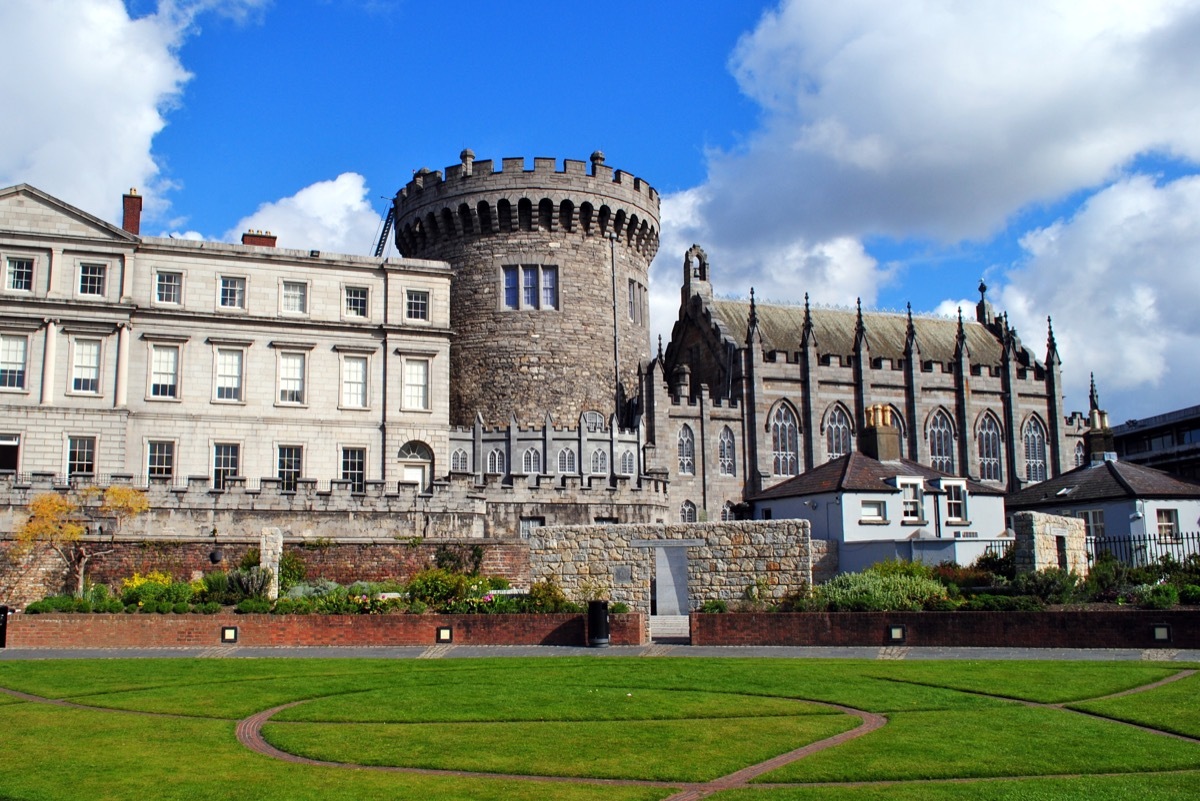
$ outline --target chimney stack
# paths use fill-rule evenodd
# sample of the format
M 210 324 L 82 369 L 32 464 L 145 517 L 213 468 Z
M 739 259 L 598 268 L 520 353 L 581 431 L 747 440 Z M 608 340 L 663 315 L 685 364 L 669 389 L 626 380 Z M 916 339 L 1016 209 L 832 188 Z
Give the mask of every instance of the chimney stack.
M 277 237 L 269 231 L 253 230 L 249 230 L 242 234 L 241 243 L 244 245 L 266 247 L 272 248 L 276 247 Z
M 1084 442 L 1087 455 L 1087 464 L 1115 460 L 1116 456 L 1113 432 L 1110 426 L 1107 412 L 1093 408 L 1089 415 L 1089 426 L 1084 435 Z
M 892 425 L 890 406 L 879 404 L 868 407 L 866 425 L 858 439 L 860 451 L 865 455 L 878 461 L 893 461 L 901 458 L 900 439 L 899 430 Z
M 125 231 L 134 235 L 140 235 L 140 219 L 143 200 L 135 188 L 131 188 L 127 194 L 123 195 L 123 218 L 122 227 Z

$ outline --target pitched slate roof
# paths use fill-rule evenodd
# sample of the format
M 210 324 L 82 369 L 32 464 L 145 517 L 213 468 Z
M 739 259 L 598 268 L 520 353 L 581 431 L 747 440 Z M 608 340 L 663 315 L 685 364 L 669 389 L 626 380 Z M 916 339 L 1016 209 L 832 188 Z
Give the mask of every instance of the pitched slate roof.
M 896 493 L 899 489 L 887 481 L 898 476 L 913 476 L 931 480 L 955 477 L 906 459 L 882 462 L 856 452 L 838 458 L 779 484 L 751 498 L 753 501 L 848 491 L 865 492 Z M 1002 490 L 966 480 L 968 492 L 974 495 L 1002 495 Z
M 764 348 L 792 353 L 800 351 L 805 313 L 804 307 L 778 304 L 756 303 L 755 308 Z M 810 311 L 819 353 L 845 356 L 854 353 L 857 312 L 849 309 L 817 308 Z M 904 314 L 889 312 L 864 312 L 863 317 L 871 356 L 898 360 L 905 357 L 908 317 Z M 958 323 L 956 319 L 913 316 L 913 323 L 922 360 L 947 363 L 953 360 L 956 348 Z M 964 318 L 963 324 L 972 363 L 1000 366 L 1003 353 L 1002 344 L 988 328 L 972 318 Z M 713 299 L 710 307 L 738 344 L 745 342 L 750 303 L 743 300 Z
M 1200 498 L 1200 484 L 1175 477 L 1161 471 L 1129 462 L 1113 461 L 1096 462 L 1081 466 L 1059 476 L 1025 488 L 1008 496 L 1005 507 L 1010 511 L 1048 506 L 1059 507 L 1084 501 L 1098 501 L 1143 498 Z

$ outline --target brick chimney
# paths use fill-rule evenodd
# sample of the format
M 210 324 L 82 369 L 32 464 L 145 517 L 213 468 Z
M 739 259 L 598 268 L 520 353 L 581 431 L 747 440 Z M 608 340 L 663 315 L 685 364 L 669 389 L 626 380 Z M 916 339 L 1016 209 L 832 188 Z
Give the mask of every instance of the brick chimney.
M 143 200 L 135 188 L 131 188 L 127 194 L 123 195 L 123 218 L 122 227 L 125 231 L 134 235 L 140 235 L 140 220 Z
M 881 404 L 872 406 L 867 409 L 867 424 L 858 437 L 859 450 L 865 455 L 878 461 L 893 461 L 901 458 L 900 439 L 899 430 L 891 424 L 891 407 Z
M 272 248 L 276 247 L 277 237 L 269 231 L 251 230 L 242 234 L 241 241 L 243 245 L 254 246 L 268 247 Z

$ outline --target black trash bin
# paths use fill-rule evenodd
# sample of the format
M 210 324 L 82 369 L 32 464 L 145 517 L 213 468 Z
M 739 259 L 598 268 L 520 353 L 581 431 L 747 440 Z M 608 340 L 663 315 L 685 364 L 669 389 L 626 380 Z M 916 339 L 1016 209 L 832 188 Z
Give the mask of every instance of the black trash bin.
M 6 648 L 6 633 L 9 610 L 9 607 L 5 605 L 0 605 L 0 648 Z
M 587 630 L 589 647 L 608 647 L 610 643 L 610 630 L 608 614 L 608 602 L 603 600 L 588 601 Z

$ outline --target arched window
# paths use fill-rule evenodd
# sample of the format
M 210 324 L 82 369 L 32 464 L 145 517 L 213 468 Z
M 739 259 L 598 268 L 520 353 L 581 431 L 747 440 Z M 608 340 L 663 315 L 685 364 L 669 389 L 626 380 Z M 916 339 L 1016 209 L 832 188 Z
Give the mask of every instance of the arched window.
M 573 474 L 577 472 L 575 451 L 568 447 L 561 450 L 558 455 L 558 472 L 564 474 Z
M 531 447 L 524 452 L 522 462 L 523 472 L 527 474 L 535 474 L 541 472 L 541 455 L 540 450 Z
M 627 449 L 622 453 L 621 460 L 621 473 L 625 475 L 634 475 L 636 471 L 636 461 L 635 456 L 632 450 Z
M 599 411 L 585 411 L 582 416 L 585 427 L 590 432 L 594 432 L 603 431 L 605 426 L 604 416 Z
M 506 462 L 504 450 L 497 448 L 490 451 L 487 457 L 487 468 L 486 472 L 490 474 L 498 474 L 502 475 L 506 473 L 505 464 Z
M 790 407 L 781 403 L 773 415 L 771 422 L 773 461 L 773 476 L 798 476 L 798 426 L 796 418 Z
M 454 451 L 451 457 L 451 472 L 469 472 L 469 458 L 466 449 L 459 448 Z
M 1024 430 L 1025 465 L 1026 479 L 1031 482 L 1038 482 L 1046 480 L 1046 432 L 1041 423 L 1035 418 L 1031 418 L 1026 424 Z
M 721 512 L 721 521 L 729 521 L 736 520 L 736 515 L 734 511 L 732 501 L 727 501 L 723 506 Z
M 420 441 L 413 440 L 406 443 L 401 447 L 398 453 L 398 460 L 401 472 L 401 481 L 418 483 L 424 491 L 428 487 L 432 476 L 433 460 L 433 454 L 429 446 Z
M 691 427 L 685 424 L 680 430 L 678 436 L 678 451 L 679 473 L 686 475 L 695 475 L 695 444 L 694 437 Z
M 930 464 L 935 469 L 948 474 L 954 474 L 955 470 L 954 461 L 954 431 L 949 417 L 944 410 L 938 410 L 930 421 L 928 431 L 928 437 L 930 453 Z
M 697 507 L 690 501 L 684 501 L 680 508 L 680 521 L 684 523 L 692 523 L 697 522 Z
M 981 421 L 978 434 L 978 442 L 980 478 L 985 481 L 1002 481 L 1002 440 L 999 426 L 995 418 L 988 414 Z
M 597 450 L 592 452 L 591 461 L 591 473 L 597 475 L 606 475 L 608 472 L 608 459 L 606 451 L 601 450 Z
M 718 446 L 719 454 L 719 471 L 721 476 L 736 476 L 736 463 L 734 443 L 734 437 L 731 429 L 727 426 L 720 432 Z
M 851 431 L 849 419 L 844 408 L 839 405 L 833 407 L 829 414 L 826 426 L 828 460 L 832 460 L 850 453 L 852 449 L 851 442 Z
M 1084 445 L 1082 441 L 1078 441 L 1075 447 L 1074 460 L 1075 467 L 1082 466 L 1085 462 L 1086 454 Z

